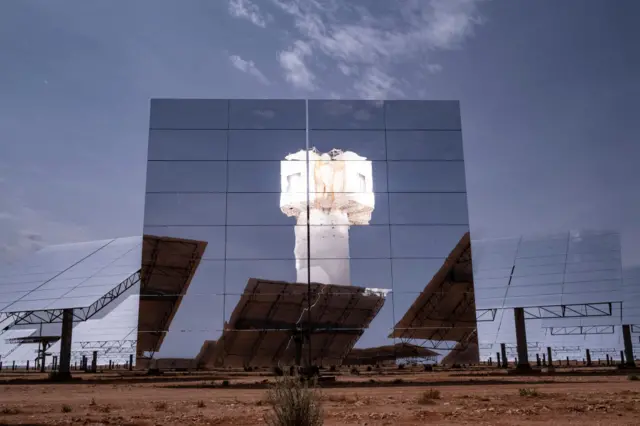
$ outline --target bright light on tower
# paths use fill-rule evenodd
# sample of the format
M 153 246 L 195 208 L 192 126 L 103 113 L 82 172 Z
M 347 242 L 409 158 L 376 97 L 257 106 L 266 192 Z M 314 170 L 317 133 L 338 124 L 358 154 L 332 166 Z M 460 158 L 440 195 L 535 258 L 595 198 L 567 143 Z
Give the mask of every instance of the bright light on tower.
M 307 266 L 311 266 L 311 281 L 320 283 L 350 285 L 349 225 L 368 225 L 375 206 L 373 187 L 371 162 L 353 152 L 334 149 L 328 153 L 320 154 L 314 148 L 308 152 L 309 166 L 307 170 L 307 151 L 303 150 L 285 157 L 281 164 L 281 190 L 280 209 L 288 216 L 295 216 L 297 220 L 295 231 L 295 256 L 298 282 L 306 282 L 308 275 Z M 309 216 L 311 244 L 310 249 L 310 264 L 307 259 L 307 201 L 309 205 Z M 307 196 L 307 176 L 309 183 L 309 193 Z

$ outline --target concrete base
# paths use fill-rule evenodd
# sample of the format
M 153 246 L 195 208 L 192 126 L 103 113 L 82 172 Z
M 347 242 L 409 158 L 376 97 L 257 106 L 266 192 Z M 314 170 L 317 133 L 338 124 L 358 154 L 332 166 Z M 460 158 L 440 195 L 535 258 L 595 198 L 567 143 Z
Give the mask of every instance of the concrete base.
M 71 381 L 74 379 L 73 378 L 70 372 L 64 372 L 54 371 L 49 374 L 49 380 L 56 382 L 64 382 Z
M 526 363 L 528 364 L 518 365 L 515 367 L 515 371 L 519 373 L 528 373 L 533 371 L 533 369 L 530 364 Z

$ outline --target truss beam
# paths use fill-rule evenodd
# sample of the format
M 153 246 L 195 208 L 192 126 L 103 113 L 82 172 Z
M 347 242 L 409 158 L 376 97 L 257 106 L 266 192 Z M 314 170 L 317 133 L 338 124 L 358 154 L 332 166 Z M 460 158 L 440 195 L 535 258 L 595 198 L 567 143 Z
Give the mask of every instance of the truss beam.
M 569 335 L 598 335 L 615 334 L 615 328 L 612 324 L 608 326 L 585 326 L 563 327 L 549 327 L 550 333 L 552 336 Z
M 89 306 L 84 308 L 73 308 L 73 321 L 85 321 L 89 319 L 99 312 L 113 301 L 140 281 L 140 272 L 138 271 L 130 276 Z M 34 311 L 12 312 L 6 314 L 13 319 L 13 325 L 32 325 L 56 323 L 62 323 L 62 316 L 65 309 L 54 309 L 50 310 L 40 310 Z

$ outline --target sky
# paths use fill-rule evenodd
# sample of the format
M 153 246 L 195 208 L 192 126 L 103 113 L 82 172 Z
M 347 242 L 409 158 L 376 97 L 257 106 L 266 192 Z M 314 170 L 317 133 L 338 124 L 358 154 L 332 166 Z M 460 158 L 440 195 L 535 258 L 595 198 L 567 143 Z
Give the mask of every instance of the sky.
M 636 196 L 640 173 L 635 165 L 640 157 L 639 133 L 640 51 L 635 41 L 640 37 L 635 18 L 640 12 L 638 1 L 474 0 L 408 0 L 402 1 L 276 0 L 88 2 L 67 0 L 58 2 L 24 0 L 0 3 L 0 250 L 0 259 L 10 259 L 48 244 L 136 235 L 142 231 L 150 97 L 227 98 L 380 98 L 459 99 L 461 104 L 470 222 L 473 239 L 530 234 L 547 234 L 577 228 L 616 229 L 621 233 L 624 267 L 640 265 L 640 198 Z

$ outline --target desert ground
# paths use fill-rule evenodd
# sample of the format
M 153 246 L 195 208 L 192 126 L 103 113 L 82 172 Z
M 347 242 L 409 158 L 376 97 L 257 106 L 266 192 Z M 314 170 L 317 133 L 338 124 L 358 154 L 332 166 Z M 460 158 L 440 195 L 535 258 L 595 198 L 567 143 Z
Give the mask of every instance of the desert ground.
M 635 372 L 603 369 L 565 371 L 557 370 L 555 374 L 513 375 L 500 370 L 404 371 L 377 371 L 338 375 L 335 382 L 321 383 L 318 390 L 326 425 L 417 425 L 426 424 L 449 425 L 467 424 L 484 425 L 640 425 L 640 380 L 634 380 Z M 77 382 L 61 384 L 47 383 L 44 375 L 13 372 L 0 372 L 0 425 L 26 424 L 34 425 L 262 425 L 271 409 L 266 398 L 267 388 L 274 379 L 264 374 L 255 374 L 222 372 L 202 374 L 176 373 L 152 377 L 110 371 L 102 374 L 76 373 Z

